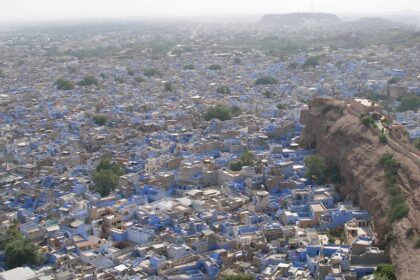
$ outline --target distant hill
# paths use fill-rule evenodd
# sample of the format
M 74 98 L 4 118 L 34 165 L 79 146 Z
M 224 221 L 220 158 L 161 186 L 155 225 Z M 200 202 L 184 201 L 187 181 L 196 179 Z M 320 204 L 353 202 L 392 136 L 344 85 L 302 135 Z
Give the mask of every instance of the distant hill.
M 260 23 L 264 24 L 277 25 L 290 25 L 288 26 L 297 25 L 303 25 L 312 24 L 316 25 L 331 24 L 338 24 L 343 22 L 339 17 L 333 14 L 325 13 L 291 13 L 287 14 L 266 14 L 261 18 Z
M 360 29 L 370 28 L 379 29 L 400 28 L 406 28 L 409 26 L 407 25 L 399 22 L 391 21 L 387 19 L 376 17 L 371 17 L 367 18 L 362 18 L 358 20 L 352 21 L 346 23 L 346 26 L 349 27 Z

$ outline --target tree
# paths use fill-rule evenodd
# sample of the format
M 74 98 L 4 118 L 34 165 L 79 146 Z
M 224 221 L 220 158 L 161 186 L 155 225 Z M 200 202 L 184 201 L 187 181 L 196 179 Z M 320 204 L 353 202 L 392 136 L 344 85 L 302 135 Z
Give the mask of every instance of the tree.
M 92 177 L 94 184 L 94 188 L 102 197 L 107 196 L 115 189 L 118 184 L 119 177 L 124 174 L 124 170 L 123 170 L 122 166 L 114 162 L 112 162 L 108 159 L 103 159 L 99 164 L 94 172 Z
M 233 62 L 235 65 L 239 65 L 241 63 L 241 59 L 238 57 L 234 57 Z
M 165 82 L 164 86 L 164 90 L 167 91 L 171 92 L 173 91 L 173 87 L 171 82 Z
M 186 70 L 194 70 L 195 68 L 193 64 L 186 64 L 188 65 L 184 65 L 183 69 Z
M 217 94 L 218 93 L 223 94 L 229 94 L 231 93 L 230 88 L 226 85 L 222 85 L 220 86 L 216 89 Z
M 234 105 L 234 106 L 231 107 L 230 110 L 232 117 L 240 115 L 242 112 L 242 111 L 239 107 Z
M 106 117 L 101 115 L 97 115 L 93 117 L 93 121 L 99 126 L 102 126 L 106 124 Z
M 315 66 L 319 65 L 319 58 L 316 56 L 311 56 L 307 58 L 303 66 L 304 67 L 308 66 L 317 67 Z
M 221 66 L 216 64 L 213 64 L 209 66 L 210 71 L 211 70 L 215 70 L 216 71 L 221 70 Z
M 240 159 L 244 166 L 254 166 L 256 158 L 254 154 L 253 153 L 249 151 L 246 151 L 242 153 Z
M 298 64 L 295 62 L 293 62 L 291 63 L 286 67 L 290 70 L 294 70 L 297 68 Z
M 277 79 L 273 78 L 275 77 L 269 76 L 259 77 L 255 82 L 255 85 L 267 85 L 276 84 L 278 83 Z
M 114 78 L 115 82 L 122 84 L 126 83 L 125 82 L 125 80 L 121 77 L 116 77 Z
M 38 265 L 44 261 L 42 256 L 39 252 L 39 247 L 30 241 L 24 238 L 16 229 L 12 229 L 7 232 L 0 232 L 0 250 L 4 250 L 6 254 L 6 264 L 8 269 L 10 269 L 21 266 L 26 265 Z
M 223 104 L 218 104 L 214 107 L 208 108 L 203 117 L 207 121 L 208 121 L 215 118 L 220 120 L 223 121 L 231 119 L 233 117 L 240 115 L 242 111 L 238 106 L 235 106 L 229 107 Z
M 128 68 L 127 73 L 128 75 L 133 76 L 134 76 L 135 72 L 133 70 L 129 69 Z
M 204 115 L 204 119 L 207 121 L 216 118 L 222 121 L 228 120 L 232 118 L 231 112 L 229 108 L 226 105 L 218 104 L 216 106 L 208 109 L 207 110 Z
M 400 80 L 400 79 L 396 77 L 392 77 L 394 78 L 389 79 L 387 83 L 389 84 L 387 85 L 395 84 L 399 82 Z
M 362 124 L 368 127 L 371 125 L 372 125 L 376 122 L 375 121 L 371 116 L 362 114 L 360 117 L 360 120 Z
M 70 90 L 74 89 L 74 83 L 68 80 L 62 79 L 64 78 L 60 78 L 55 81 L 56 88 L 59 90 Z
M 135 78 L 135 80 L 137 83 L 141 83 L 145 81 L 145 79 L 141 76 L 139 76 Z
M 414 140 L 413 143 L 415 147 L 419 150 L 420 150 L 420 138 L 418 138 Z
M 230 170 L 235 171 L 239 171 L 241 170 L 243 166 L 254 166 L 255 164 L 256 157 L 255 156 L 252 152 L 248 151 L 246 151 L 241 154 L 240 159 L 232 162 L 229 165 Z
M 405 96 L 401 98 L 400 104 L 398 107 L 398 111 L 403 112 L 411 110 L 413 111 L 417 111 L 418 108 L 419 110 L 420 104 L 420 97 L 418 97 L 413 95 L 411 96 Z
M 287 108 L 286 104 L 283 104 L 279 103 L 278 105 L 277 103 L 277 108 L 280 110 L 285 110 Z
M 375 273 L 374 271 L 375 280 L 378 276 L 379 279 L 393 280 L 395 280 L 397 279 L 395 269 L 392 264 L 379 264 L 377 267 Z
M 96 87 L 99 83 L 98 80 L 93 76 L 89 75 L 87 76 L 85 76 L 82 80 L 77 83 L 78 86 L 85 86 L 96 85 Z
M 305 176 L 308 178 L 315 178 L 321 181 L 323 181 L 325 176 L 326 164 L 324 158 L 319 155 L 315 154 L 315 155 L 308 156 L 305 160 L 305 164 L 306 168 Z
M 220 279 L 223 280 L 254 280 L 255 278 L 255 277 L 249 274 L 239 273 L 237 274 L 229 274 L 221 275 Z
M 155 76 L 160 74 L 159 70 L 158 70 L 155 68 L 147 68 L 149 69 L 145 69 L 144 72 L 144 76 L 149 77 Z
M 263 94 L 266 98 L 270 99 L 272 97 L 273 93 L 271 91 L 267 90 L 263 92 Z

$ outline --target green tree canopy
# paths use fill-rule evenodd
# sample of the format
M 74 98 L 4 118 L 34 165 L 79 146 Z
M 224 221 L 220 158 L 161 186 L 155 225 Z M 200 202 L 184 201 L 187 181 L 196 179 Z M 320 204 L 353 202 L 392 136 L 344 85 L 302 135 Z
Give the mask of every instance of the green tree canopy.
M 255 166 L 256 157 L 255 156 L 251 151 L 246 151 L 241 154 L 240 159 L 232 162 L 229 165 L 230 170 L 235 171 L 239 171 L 241 170 L 243 166 Z
M 208 121 L 212 119 L 218 119 L 222 121 L 228 120 L 235 116 L 237 116 L 241 114 L 241 110 L 239 107 L 235 106 L 229 107 L 223 104 L 218 104 L 215 106 L 207 109 L 203 116 L 206 121 Z
M 396 77 L 392 77 L 394 78 L 389 79 L 387 83 L 389 84 L 387 85 L 395 84 L 399 82 L 400 80 L 400 79 Z
M 0 250 L 4 250 L 6 254 L 6 264 L 8 269 L 10 269 L 21 266 L 26 265 L 37 265 L 43 262 L 44 260 L 42 256 L 39 252 L 39 247 L 30 241 L 26 239 L 15 229 L 4 232 L 0 232 Z
M 155 76 L 160 74 L 159 70 L 155 68 L 147 68 L 149 69 L 145 69 L 144 72 L 144 76 L 149 77 Z
M 99 164 L 94 172 L 92 177 L 94 184 L 95 189 L 102 197 L 107 196 L 115 189 L 118 184 L 119 177 L 124 174 L 124 170 L 123 170 L 122 166 L 114 162 L 112 162 L 108 159 L 103 159 Z
M 209 69 L 212 70 L 221 70 L 221 66 L 216 64 L 213 64 L 209 66 Z
M 266 98 L 270 99 L 272 97 L 273 93 L 271 91 L 267 90 L 263 92 L 263 94 Z
M 279 103 L 278 105 L 277 103 L 277 107 L 279 110 L 283 110 L 287 108 L 287 105 L 285 104 Z
M 173 86 L 171 82 L 165 82 L 164 86 L 164 90 L 170 92 L 174 91 L 173 90 Z
M 131 69 L 128 69 L 127 72 L 128 75 L 133 76 L 134 76 L 135 72 Z
M 379 264 L 377 267 L 375 272 L 374 273 L 374 279 L 395 280 L 397 279 L 397 278 L 395 269 L 392 264 Z
M 218 93 L 223 94 L 229 94 L 231 93 L 230 88 L 226 85 L 222 85 L 220 86 L 216 89 L 217 94 Z
M 74 83 L 71 81 L 63 79 L 65 78 L 60 78 L 55 81 L 56 88 L 59 90 L 70 90 L 74 89 Z
M 255 277 L 249 274 L 239 273 L 235 274 L 227 274 L 221 275 L 220 279 L 223 280 L 254 280 L 255 278 Z
M 316 155 L 312 155 L 305 158 L 305 163 L 306 169 L 305 176 L 308 178 L 315 178 L 321 181 L 323 180 L 325 176 L 326 164 L 324 158 L 319 155 L 315 154 Z
M 139 76 L 135 78 L 135 80 L 137 83 L 141 83 L 145 81 L 145 79 L 141 76 Z
M 183 69 L 186 70 L 194 70 L 195 68 L 193 64 L 186 64 L 188 65 L 184 65 Z
M 271 76 L 264 76 L 259 78 L 255 81 L 255 85 L 267 85 L 276 84 L 278 83 L 277 79 Z
M 307 58 L 303 66 L 303 67 L 310 66 L 314 67 L 318 65 L 319 65 L 319 58 L 316 56 L 311 56 Z
M 398 108 L 398 111 L 402 112 L 409 111 L 409 110 L 416 111 L 419 109 L 420 105 L 420 97 L 413 95 L 411 96 L 405 96 L 401 98 L 400 104 Z
M 418 150 L 420 150 L 420 138 L 418 138 L 414 140 L 413 143 L 417 149 Z
M 89 76 L 85 76 L 82 80 L 77 83 L 77 85 L 82 86 L 86 86 L 95 85 L 97 86 L 99 84 L 97 79 L 94 76 L 88 75 Z
M 93 121 L 99 126 L 102 126 L 106 124 L 106 117 L 101 115 L 96 115 L 93 117 Z

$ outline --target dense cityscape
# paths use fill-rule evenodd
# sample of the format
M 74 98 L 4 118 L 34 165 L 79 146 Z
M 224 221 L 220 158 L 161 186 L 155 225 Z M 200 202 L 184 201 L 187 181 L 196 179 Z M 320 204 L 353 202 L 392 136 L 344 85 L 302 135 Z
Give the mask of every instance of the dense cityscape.
M 264 15 L 257 23 L 161 22 L 115 22 L 9 27 L 0 30 L 0 279 L 132 279 L 324 279 L 328 280 L 391 279 L 413 279 L 418 271 L 420 240 L 419 209 L 420 123 L 420 40 L 418 26 L 375 18 L 346 21 L 329 14 Z M 363 200 L 352 192 L 343 191 L 342 186 L 357 185 L 342 165 L 323 154 L 321 140 L 307 140 L 312 130 L 334 130 L 334 125 L 309 125 L 315 111 L 319 116 L 336 120 L 354 117 L 364 134 L 373 134 L 368 153 L 377 146 L 385 151 L 374 162 L 383 169 L 377 175 L 386 183 L 378 182 L 387 205 L 380 223 Z M 404 179 L 404 163 L 398 164 L 399 154 L 407 153 L 413 178 Z M 412 254 L 402 261 L 394 257 L 402 251 Z M 405 241 L 403 248 L 398 242 L 400 234 Z M 370 169 L 367 165 L 355 178 Z

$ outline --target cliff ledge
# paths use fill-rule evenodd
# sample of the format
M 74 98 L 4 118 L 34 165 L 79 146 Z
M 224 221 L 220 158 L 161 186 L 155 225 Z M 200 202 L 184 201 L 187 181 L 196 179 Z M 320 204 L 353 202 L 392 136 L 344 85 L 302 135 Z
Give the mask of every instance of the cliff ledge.
M 396 267 L 399 279 L 419 279 L 420 271 L 420 249 L 415 249 L 414 243 L 420 236 L 420 162 L 416 156 L 407 156 L 408 151 L 401 149 L 396 149 L 387 144 L 380 143 L 377 133 L 372 129 L 361 124 L 358 116 L 350 113 L 344 101 L 318 98 L 309 103 L 309 109 L 302 112 L 301 121 L 305 126 L 301 138 L 301 146 L 314 148 L 329 161 L 333 162 L 339 165 L 344 182 L 340 187 L 341 194 L 357 203 L 362 207 L 369 211 L 373 218 L 375 230 L 379 239 L 379 244 L 386 246 L 393 263 Z M 400 165 L 398 172 L 398 183 L 401 187 L 406 197 L 410 209 L 407 217 L 391 224 L 387 221 L 387 216 L 390 206 L 390 197 L 384 186 L 384 170 L 378 159 L 387 152 L 392 153 Z M 407 238 L 408 229 L 414 229 L 415 237 Z

